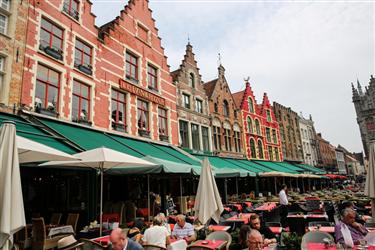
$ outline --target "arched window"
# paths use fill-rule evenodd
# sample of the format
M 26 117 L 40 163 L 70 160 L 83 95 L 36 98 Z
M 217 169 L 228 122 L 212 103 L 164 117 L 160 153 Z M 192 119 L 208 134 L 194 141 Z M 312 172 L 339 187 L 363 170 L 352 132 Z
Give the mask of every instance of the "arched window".
M 250 117 L 247 117 L 247 125 L 248 131 L 249 133 L 253 133 L 253 126 L 252 121 Z
M 253 100 L 250 96 L 248 99 L 249 112 L 254 113 L 254 107 Z
M 256 129 L 256 133 L 259 135 L 261 135 L 261 131 L 260 124 L 258 119 L 256 119 L 255 122 Z
M 251 152 L 250 158 L 256 158 L 256 153 L 255 142 L 253 138 L 251 138 L 250 141 L 250 154 Z
M 223 106 L 223 113 L 225 117 L 228 117 L 229 115 L 229 105 L 227 101 L 225 100 L 224 99 Z
M 195 77 L 193 73 L 190 73 L 189 76 L 189 85 L 194 88 L 195 88 Z
M 217 103 L 214 103 L 214 112 L 217 113 L 218 113 L 218 107 Z
M 262 159 L 264 158 L 263 153 L 263 148 L 262 141 L 260 140 L 258 140 L 258 144 L 259 158 Z

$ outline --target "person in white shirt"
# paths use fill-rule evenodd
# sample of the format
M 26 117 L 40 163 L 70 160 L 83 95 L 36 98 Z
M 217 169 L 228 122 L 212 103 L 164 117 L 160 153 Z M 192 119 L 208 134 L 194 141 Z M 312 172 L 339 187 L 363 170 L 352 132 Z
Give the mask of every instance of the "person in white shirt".
M 162 220 L 159 216 L 155 216 L 153 221 L 153 225 L 145 231 L 143 238 L 143 244 L 146 245 L 154 245 L 159 246 L 165 248 L 167 244 L 170 244 L 170 234 L 165 226 L 162 225 L 163 221 Z
M 280 214 L 280 221 L 282 225 L 283 228 L 286 228 L 287 224 L 288 206 L 288 200 L 286 192 L 287 191 L 287 187 L 284 183 L 281 188 L 282 188 L 280 192 L 279 191 L 279 196 L 280 210 L 279 208 Z

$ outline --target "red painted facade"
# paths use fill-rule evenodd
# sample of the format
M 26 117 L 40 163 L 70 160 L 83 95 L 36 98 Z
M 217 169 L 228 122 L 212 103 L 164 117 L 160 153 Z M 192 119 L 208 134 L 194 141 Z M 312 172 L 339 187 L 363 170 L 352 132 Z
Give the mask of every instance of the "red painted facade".
M 156 27 L 146 0 L 130 0 L 116 19 L 99 28 L 95 26 L 95 16 L 91 12 L 91 2 L 87 0 L 79 1 L 78 8 L 74 3 L 78 1 L 68 0 L 56 0 L 52 1 L 37 1 L 29 7 L 28 26 L 21 103 L 25 108 L 64 120 L 76 122 L 107 130 L 135 136 L 141 136 L 155 140 L 162 140 L 178 145 L 176 102 L 176 87 L 172 82 L 167 61 Z
M 280 137 L 279 126 L 266 93 L 264 93 L 262 103 L 258 105 L 249 82 L 247 80 L 245 90 L 240 92 L 234 93 L 233 95 L 237 105 L 240 109 L 241 113 L 244 141 L 245 152 L 248 159 L 261 159 L 275 161 L 282 161 L 282 155 Z

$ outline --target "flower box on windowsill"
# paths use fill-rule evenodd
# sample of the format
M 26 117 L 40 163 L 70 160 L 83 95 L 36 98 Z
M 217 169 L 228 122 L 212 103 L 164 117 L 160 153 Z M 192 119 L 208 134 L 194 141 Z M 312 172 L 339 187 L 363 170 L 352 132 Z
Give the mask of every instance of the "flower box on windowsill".
M 41 49 L 47 54 L 58 60 L 63 60 L 63 55 L 62 55 L 63 53 L 61 49 L 58 49 L 53 47 L 45 46 L 45 47 L 41 45 L 40 48 Z
M 138 129 L 138 134 L 143 137 L 150 138 L 150 131 L 144 130 L 142 129 Z
M 52 109 L 47 109 L 43 108 L 35 107 L 35 112 L 38 113 L 49 116 L 54 117 L 58 117 L 58 112 L 56 110 Z
M 74 119 L 71 121 L 78 123 L 88 126 L 92 126 L 92 122 L 88 120 L 80 118 L 81 119 Z
M 126 132 L 126 128 L 127 126 L 125 124 L 112 122 L 112 128 L 117 131 L 122 132 Z
M 81 64 L 77 66 L 78 69 L 84 73 L 90 75 L 92 75 L 92 66 L 87 64 L 88 65 L 82 64 Z
M 159 138 L 161 141 L 169 142 L 169 136 L 161 134 L 160 133 Z

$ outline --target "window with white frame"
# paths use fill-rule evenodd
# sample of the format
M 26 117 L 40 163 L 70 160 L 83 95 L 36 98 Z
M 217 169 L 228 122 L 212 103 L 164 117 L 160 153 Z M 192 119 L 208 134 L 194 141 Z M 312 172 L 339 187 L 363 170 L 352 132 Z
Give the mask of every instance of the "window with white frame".
M 65 12 L 72 17 L 77 20 L 79 19 L 79 1 L 77 0 L 65 0 L 64 3 L 63 7 L 63 11 Z
M 183 96 L 183 104 L 184 108 L 190 109 L 190 95 L 184 93 Z
M 203 127 L 202 125 L 201 129 L 202 137 L 203 149 L 204 151 L 208 151 L 210 150 L 209 143 L 209 131 L 208 127 Z
M 200 150 L 200 146 L 199 129 L 199 125 L 195 124 L 191 124 L 191 128 L 192 142 L 192 148 L 195 150 Z
M 3 91 L 3 87 L 5 75 L 5 57 L 1 56 L 0 57 L 0 91 Z
M 195 104 L 196 112 L 201 113 L 203 113 L 202 104 L 202 100 L 196 99 L 196 104 L 195 102 L 196 106 Z
M 7 26 L 8 20 L 8 16 L 1 14 L 0 15 L 0 33 L 5 34 L 7 33 Z
M 10 9 L 10 0 L 0 0 L 0 8 L 5 9 L 3 10 L 9 11 Z

